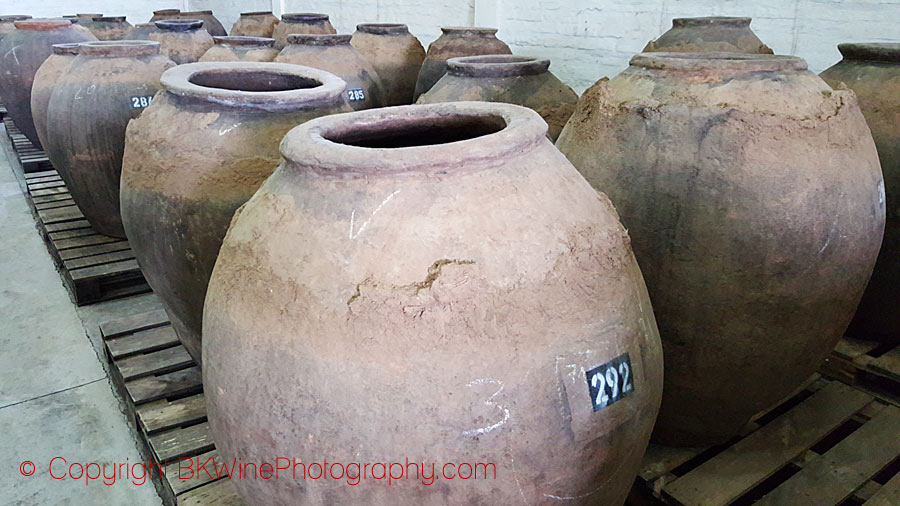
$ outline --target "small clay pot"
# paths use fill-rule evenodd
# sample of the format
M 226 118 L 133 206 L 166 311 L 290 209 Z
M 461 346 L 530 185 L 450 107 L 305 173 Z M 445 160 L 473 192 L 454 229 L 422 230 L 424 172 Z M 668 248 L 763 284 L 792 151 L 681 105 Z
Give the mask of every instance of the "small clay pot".
M 8 34 L 15 30 L 14 21 L 20 21 L 33 18 L 29 15 L 0 15 L 0 41 L 2 41 L 3 37 Z
M 93 18 L 89 28 L 98 40 L 119 40 L 124 39 L 126 34 L 132 29 L 132 25 L 126 21 L 126 16 L 108 17 L 104 16 Z
M 161 79 L 164 89 L 142 115 L 128 126 L 121 190 L 123 218 L 130 244 L 152 289 L 162 299 L 179 338 L 197 362 L 201 361 L 201 317 L 207 286 L 223 238 L 234 213 L 272 172 L 280 160 L 278 146 L 287 131 L 299 124 L 322 115 L 351 111 L 343 95 L 345 83 L 334 75 L 311 68 L 282 64 L 250 62 L 212 62 L 182 65 L 165 73 Z
M 31 91 L 35 75 L 41 65 L 53 52 L 52 46 L 56 44 L 91 41 L 96 39 L 93 35 L 81 33 L 75 30 L 70 20 L 58 19 L 29 19 L 14 22 L 16 29 L 4 37 L 0 43 L 0 92 L 11 119 L 22 132 L 38 149 L 42 148 L 32 117 L 31 104 Z
M 153 11 L 153 15 L 149 21 L 149 23 L 153 23 L 156 21 L 167 19 L 178 19 L 181 13 L 180 9 L 171 8 L 173 9 L 164 9 Z
M 292 34 L 288 36 L 288 44 L 275 59 L 276 62 L 296 64 L 320 69 L 335 74 L 347 83 L 347 97 L 351 106 L 356 110 L 380 107 L 384 104 L 383 89 L 380 78 L 372 65 L 357 51 L 350 44 L 351 34 Z
M 378 23 L 357 24 L 357 30 L 351 38 L 351 45 L 370 62 L 382 81 L 384 89 L 385 106 L 412 104 L 417 77 L 425 57 L 425 51 L 418 39 L 411 34 L 406 24 Z
M 448 72 L 426 93 L 419 97 L 418 104 L 446 102 L 469 101 L 505 102 L 525 106 L 537 111 L 548 124 L 548 135 L 552 141 L 556 140 L 574 110 L 579 95 L 549 72 L 550 60 L 512 55 L 483 55 L 448 59 Z
M 275 25 L 272 37 L 276 39 L 275 47 L 282 50 L 288 43 L 287 37 L 291 34 L 335 34 L 336 32 L 329 20 L 329 16 L 325 14 L 313 13 L 290 13 L 283 14 L 279 23 Z
M 48 142 L 46 130 L 48 108 L 52 93 L 59 79 L 67 72 L 69 67 L 80 51 L 81 43 L 66 43 L 64 44 L 57 44 L 52 47 L 53 52 L 43 63 L 35 74 L 31 96 L 31 108 L 36 132 L 42 146 L 49 151 L 50 142 Z
M 846 334 L 863 339 L 900 342 L 900 312 L 894 309 L 900 306 L 900 200 L 900 108 L 900 43 L 847 43 L 837 45 L 844 59 L 819 75 L 832 87 L 840 89 L 846 86 L 855 92 L 862 112 L 870 129 L 877 147 L 885 184 L 887 215 L 883 240 L 874 271 Z
M 672 23 L 673 27 L 656 40 L 649 42 L 643 51 L 648 52 L 726 52 L 760 54 L 773 54 L 773 50 L 764 44 L 750 29 L 751 17 L 693 17 L 691 18 L 673 18 Z
M 255 12 L 245 12 L 241 13 L 239 19 L 233 24 L 230 35 L 234 36 L 263 37 L 269 38 L 273 36 L 273 31 L 275 26 L 278 22 L 278 18 L 270 11 L 257 11 Z
M 134 26 L 124 37 L 127 40 L 149 40 L 149 36 L 150 34 L 159 30 L 154 23 L 142 23 Z
M 510 48 L 503 42 L 496 38 L 497 29 L 480 27 L 441 27 L 442 35 L 429 45 L 428 50 L 417 80 L 415 92 L 415 99 L 430 89 L 446 72 L 447 68 L 446 61 L 453 57 L 474 56 L 488 54 L 511 54 Z
M 278 50 L 274 49 L 274 39 L 261 37 L 239 36 L 226 36 L 222 37 L 214 37 L 215 45 L 205 52 L 199 61 L 245 61 L 272 62 L 278 54 Z
M 160 44 L 149 41 L 106 41 L 86 43 L 81 46 L 78 55 L 58 81 L 53 91 L 48 108 L 47 123 L 48 150 L 72 197 L 86 218 L 98 233 L 116 237 L 125 237 L 119 210 L 119 186 L 126 127 L 129 121 L 139 115 L 160 88 L 159 79 L 163 72 L 176 64 L 160 53 Z
M 191 63 L 199 60 L 214 44 L 214 40 L 208 31 L 203 29 L 204 21 L 200 20 L 170 19 L 154 22 L 159 31 L 149 33 L 149 40 L 159 42 L 163 53 L 177 64 Z
M 204 22 L 203 27 L 213 36 L 224 36 L 228 35 L 222 24 L 213 14 L 212 10 L 203 10 L 199 11 L 181 11 L 177 19 L 190 20 L 198 19 Z

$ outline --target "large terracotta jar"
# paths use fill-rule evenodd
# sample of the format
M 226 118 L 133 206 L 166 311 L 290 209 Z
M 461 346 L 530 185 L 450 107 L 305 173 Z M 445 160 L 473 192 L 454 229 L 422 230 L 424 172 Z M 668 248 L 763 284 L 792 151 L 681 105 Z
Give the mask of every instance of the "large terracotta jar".
M 149 40 L 158 42 L 161 47 L 162 53 L 177 64 L 197 62 L 214 44 L 212 36 L 203 28 L 204 22 L 200 20 L 190 20 L 175 19 L 156 21 L 155 24 L 159 30 L 148 35 Z
M 384 98 L 383 86 L 379 76 L 372 65 L 350 44 L 351 34 L 293 34 L 288 37 L 288 44 L 273 61 L 307 66 L 320 69 L 335 74 L 347 83 L 347 97 L 351 106 L 355 111 L 384 105 Z
M 152 23 L 156 21 L 167 19 L 178 19 L 181 14 L 180 9 L 173 8 L 171 9 L 165 9 L 157 10 L 153 11 L 153 15 L 149 22 Z
M 125 36 L 124 39 L 129 40 L 149 40 L 149 36 L 150 34 L 159 30 L 154 23 L 143 23 L 135 25 Z
M 226 36 L 228 34 L 221 23 L 213 14 L 212 10 L 202 10 L 198 11 L 181 11 L 177 19 L 190 20 L 198 19 L 203 21 L 203 28 L 207 30 L 211 36 Z
M 454 57 L 473 56 L 489 54 L 511 54 L 510 48 L 496 37 L 497 28 L 471 27 L 443 27 L 441 36 L 429 45 L 426 57 L 418 76 L 415 91 L 415 99 L 429 90 L 447 71 L 447 60 Z
M 448 59 L 448 72 L 426 93 L 419 97 L 418 104 L 464 101 L 468 100 L 510 103 L 525 106 L 537 111 L 548 124 L 548 136 L 554 142 L 574 110 L 578 95 L 549 71 L 550 60 L 510 55 L 482 55 Z
M 283 49 L 288 43 L 288 36 L 291 34 L 335 34 L 336 31 L 331 24 L 328 15 L 316 13 L 290 13 L 283 14 L 279 23 L 275 25 L 272 37 L 276 39 L 276 49 Z
M 97 232 L 114 237 L 125 237 L 119 210 L 119 186 L 126 127 L 129 121 L 139 115 L 160 88 L 159 79 L 163 72 L 176 64 L 160 53 L 159 43 L 147 41 L 107 41 L 82 44 L 78 55 L 56 84 L 50 100 L 47 117 L 47 133 L 53 160 L 58 160 L 60 165 L 55 165 L 73 198 L 86 218 Z
M 760 54 L 773 54 L 772 50 L 761 41 L 750 28 L 751 18 L 747 17 L 694 17 L 690 18 L 673 18 L 672 23 L 673 27 L 657 39 L 648 43 L 643 52 L 730 52 Z
M 845 331 L 870 276 L 881 241 L 885 217 L 883 180 L 873 140 L 852 91 L 834 91 L 798 57 L 728 53 L 646 53 L 634 57 L 629 68 L 611 80 L 602 80 L 586 91 L 556 144 L 595 188 L 608 194 L 622 217 L 645 277 L 658 320 L 666 358 L 664 400 L 656 430 L 657 440 L 668 445 L 703 445 L 723 442 L 737 433 L 757 413 L 768 408 L 795 389 L 816 370 Z
M 35 74 L 31 96 L 31 108 L 35 129 L 41 145 L 48 151 L 51 144 L 47 138 L 47 112 L 52 93 L 58 81 L 68 69 L 80 51 L 81 43 L 65 43 L 52 46 L 52 53 L 43 63 Z
M 53 52 L 52 46 L 61 43 L 97 40 L 93 35 L 76 32 L 71 22 L 63 19 L 47 20 L 29 20 L 15 21 L 16 30 L 4 37 L 0 43 L 0 94 L 12 120 L 22 132 L 38 149 L 42 148 L 32 119 L 31 102 L 31 91 L 35 75 L 40 66 Z
M 884 237 L 875 269 L 847 333 L 865 339 L 900 341 L 900 313 L 896 309 L 900 304 L 900 129 L 900 43 L 851 43 L 837 46 L 844 59 L 819 75 L 835 89 L 845 85 L 856 93 L 862 112 L 872 133 L 877 148 L 885 183 L 887 216 Z
M 84 23 L 90 24 L 93 21 L 89 18 L 85 18 L 79 17 L 75 15 L 69 15 L 61 17 L 71 22 L 73 29 L 77 32 L 90 37 L 90 40 L 97 40 L 93 33 Z
M 274 39 L 261 37 L 237 36 L 226 36 L 222 37 L 214 37 L 215 45 L 205 52 L 199 61 L 247 61 L 272 62 L 278 54 L 278 50 L 274 49 Z
M 253 12 L 242 12 L 238 20 L 233 24 L 230 35 L 235 36 L 260 37 L 264 37 L 268 38 L 272 37 L 274 28 L 278 22 L 278 18 L 270 11 L 257 11 Z
M 417 77 L 425 57 L 425 50 L 417 38 L 411 34 L 406 24 L 380 23 L 357 24 L 357 30 L 352 36 L 350 43 L 358 52 L 370 62 L 382 81 L 384 89 L 385 106 L 412 104 Z
M 104 16 L 95 18 L 89 28 L 98 40 L 119 40 L 124 39 L 126 34 L 131 30 L 132 25 L 126 21 L 126 16 L 108 17 Z
M 491 463 L 497 472 L 481 467 L 480 478 L 458 485 L 426 486 L 414 475 L 385 484 L 347 468 L 347 479 L 361 478 L 354 487 L 312 480 L 239 480 L 234 483 L 245 502 L 272 505 L 366 504 L 370 505 L 539 504 L 621 505 L 637 472 L 658 409 L 662 383 L 662 355 L 649 299 L 625 230 L 606 196 L 593 190 L 546 138 L 546 125 L 534 111 L 514 105 L 464 102 L 387 108 L 321 118 L 291 130 L 281 145 L 284 162 L 237 214 L 224 241 L 207 293 L 204 317 L 204 380 L 210 424 L 220 455 L 249 462 L 284 454 L 309 464 L 327 454 L 329 462 L 417 462 L 453 478 L 459 463 Z
M 243 204 L 272 172 L 280 160 L 278 146 L 288 129 L 317 116 L 350 111 L 343 94 L 345 85 L 338 77 L 312 68 L 272 63 L 241 62 L 237 63 L 201 63 L 178 66 L 162 76 L 163 90 L 145 112 L 128 126 L 121 190 L 122 213 L 127 235 L 147 281 L 163 301 L 180 340 L 199 364 L 201 360 L 201 318 L 207 286 L 223 237 L 236 209 Z
M 15 22 L 33 18 L 29 15 L 0 15 L 0 41 L 8 34 L 13 32 L 15 29 Z

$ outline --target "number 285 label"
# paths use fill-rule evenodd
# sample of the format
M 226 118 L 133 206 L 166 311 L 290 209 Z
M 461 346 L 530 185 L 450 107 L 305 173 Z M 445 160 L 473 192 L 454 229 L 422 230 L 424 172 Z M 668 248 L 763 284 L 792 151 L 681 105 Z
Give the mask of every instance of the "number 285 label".
M 634 386 L 629 354 L 625 353 L 606 363 L 586 371 L 586 377 L 589 389 L 593 411 L 598 411 L 631 394 L 634 390 Z
M 348 88 L 347 91 L 349 101 L 361 101 L 365 100 L 365 94 L 363 89 L 359 88 Z

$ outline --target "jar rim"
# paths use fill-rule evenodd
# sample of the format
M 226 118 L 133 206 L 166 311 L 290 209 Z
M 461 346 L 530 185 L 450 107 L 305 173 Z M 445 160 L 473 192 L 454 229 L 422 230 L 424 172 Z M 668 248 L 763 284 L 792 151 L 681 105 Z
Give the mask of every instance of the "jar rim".
M 152 56 L 160 53 L 160 45 L 158 42 L 141 40 L 111 40 L 109 41 L 93 41 L 81 43 L 78 54 L 87 57 L 113 58 L 118 57 L 129 57 Z
M 194 19 L 166 19 L 162 20 L 158 20 L 154 22 L 157 28 L 169 31 L 184 32 L 202 28 L 204 23 L 202 20 Z
M 17 29 L 35 31 L 45 31 L 66 28 L 71 28 L 73 24 L 71 21 L 64 19 L 25 19 L 27 20 L 14 21 L 14 25 Z
M 32 19 L 32 15 L 0 15 L 0 22 L 8 22 L 21 21 L 25 20 Z
M 55 44 L 52 46 L 53 54 L 64 55 L 76 55 L 80 53 L 81 43 L 61 43 L 59 44 Z
M 766 72 L 789 71 L 804 71 L 808 69 L 807 62 L 798 56 L 721 52 L 700 52 L 696 53 L 682 52 L 650 52 L 635 55 L 630 62 L 630 66 L 659 70 L 682 71 L 716 70 L 723 71 L 755 71 Z
M 687 17 L 673 18 L 672 23 L 673 27 L 686 27 L 709 26 L 713 25 L 722 26 L 730 26 L 745 27 L 750 25 L 752 18 L 748 17 L 712 16 L 706 16 L 704 17 Z
M 349 44 L 352 37 L 350 34 L 289 34 L 287 37 L 287 44 L 329 46 Z
M 98 22 L 126 22 L 126 16 L 101 16 L 99 17 L 92 18 L 93 21 Z
M 838 44 L 838 49 L 844 59 L 851 60 L 861 60 L 896 63 L 900 62 L 900 43 L 880 42 L 871 42 L 869 43 L 844 43 Z
M 550 64 L 550 60 L 535 57 L 505 54 L 490 54 L 473 56 L 451 58 L 447 60 L 448 72 L 454 75 L 472 77 L 505 77 L 542 74 L 548 71 Z
M 409 34 L 408 25 L 400 23 L 363 23 L 357 25 L 356 29 L 361 32 L 365 33 L 381 35 L 402 35 Z
M 493 35 L 497 33 L 499 29 L 491 27 L 479 27 L 457 26 L 446 26 L 441 28 L 442 33 L 447 34 L 461 34 L 484 35 Z
M 258 16 L 273 15 L 274 17 L 273 11 L 269 10 L 271 11 L 254 11 L 242 12 L 241 11 L 240 16 L 248 16 L 246 17 L 254 16 Z
M 240 36 L 213 36 L 214 43 L 218 45 L 244 47 L 273 47 L 276 39 L 264 37 Z
M 328 14 L 318 13 L 287 13 L 281 15 L 281 20 L 284 21 L 302 23 L 313 23 L 326 21 L 330 20 Z

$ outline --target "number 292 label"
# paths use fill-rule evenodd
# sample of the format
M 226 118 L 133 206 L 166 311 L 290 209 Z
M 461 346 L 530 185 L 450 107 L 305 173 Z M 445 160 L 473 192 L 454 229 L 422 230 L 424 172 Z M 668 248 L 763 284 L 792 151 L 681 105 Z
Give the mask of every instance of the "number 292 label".
M 634 392 L 634 385 L 629 354 L 625 353 L 601 365 L 586 371 L 586 377 L 590 394 L 592 406 L 594 412 L 601 410 Z

